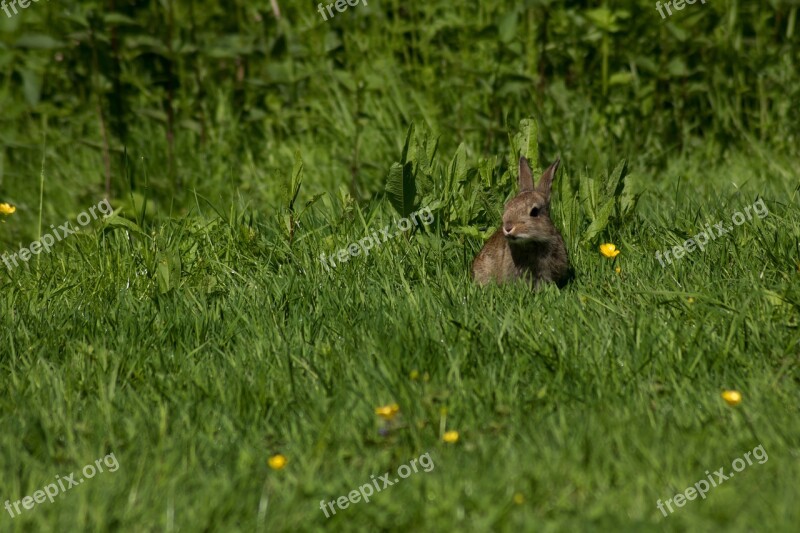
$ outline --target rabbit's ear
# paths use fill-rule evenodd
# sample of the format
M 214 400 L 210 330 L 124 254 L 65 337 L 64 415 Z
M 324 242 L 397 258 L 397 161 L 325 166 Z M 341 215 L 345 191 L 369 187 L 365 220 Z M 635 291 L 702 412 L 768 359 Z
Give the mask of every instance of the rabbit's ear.
M 526 158 L 522 156 L 519 161 L 519 192 L 534 191 L 533 182 L 531 170 L 528 162 Z
M 554 163 L 544 172 L 537 186 L 537 190 L 544 195 L 548 202 L 549 201 L 551 190 L 552 183 L 556 172 L 560 163 L 560 159 L 556 159 Z

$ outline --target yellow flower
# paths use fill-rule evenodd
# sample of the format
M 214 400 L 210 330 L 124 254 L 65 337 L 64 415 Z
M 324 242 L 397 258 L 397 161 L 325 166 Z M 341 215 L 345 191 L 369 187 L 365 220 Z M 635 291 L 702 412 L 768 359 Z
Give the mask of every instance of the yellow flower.
M 742 400 L 742 396 L 739 391 L 731 390 L 725 390 L 721 395 L 725 402 L 730 406 L 736 406 L 740 404 Z
M 277 454 L 270 457 L 268 461 L 269 466 L 274 470 L 280 470 L 284 468 L 288 462 L 287 458 L 281 454 Z
M 691 304 L 695 302 L 695 299 L 692 297 L 688 297 L 687 300 L 688 303 Z
M 621 268 L 622 267 L 618 266 L 615 269 L 615 271 L 618 275 L 621 271 Z
M 410 379 L 413 380 L 417 380 L 419 377 L 419 371 L 417 370 L 412 370 L 410 373 Z
M 608 258 L 613 258 L 617 256 L 620 252 L 613 243 L 605 243 L 600 245 L 599 249 L 602 255 Z
M 0 203 L 0 214 L 7 215 L 8 215 L 12 214 L 16 212 L 16 207 L 7 203 Z
M 518 492 L 513 496 L 513 500 L 515 504 L 520 505 L 524 503 L 525 499 L 523 494 Z
M 450 444 L 455 443 L 459 440 L 459 435 L 458 431 L 452 430 L 444 433 L 443 437 L 443 441 Z
M 385 420 L 393 420 L 399 411 L 400 409 L 398 404 L 394 403 L 389 405 L 378 407 L 375 409 L 375 413 Z

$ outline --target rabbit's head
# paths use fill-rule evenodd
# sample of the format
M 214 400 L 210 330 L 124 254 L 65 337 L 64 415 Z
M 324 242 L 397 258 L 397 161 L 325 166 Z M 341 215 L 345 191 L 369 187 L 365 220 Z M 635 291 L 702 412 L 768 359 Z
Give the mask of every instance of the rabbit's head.
M 549 242 L 558 236 L 558 232 L 551 220 L 549 215 L 551 188 L 554 176 L 560 162 L 559 158 L 544 172 L 537 186 L 534 189 L 531 170 L 526 157 L 521 157 L 519 163 L 519 194 L 506 204 L 503 216 L 503 234 L 510 245 L 520 245 L 530 243 L 544 243 Z

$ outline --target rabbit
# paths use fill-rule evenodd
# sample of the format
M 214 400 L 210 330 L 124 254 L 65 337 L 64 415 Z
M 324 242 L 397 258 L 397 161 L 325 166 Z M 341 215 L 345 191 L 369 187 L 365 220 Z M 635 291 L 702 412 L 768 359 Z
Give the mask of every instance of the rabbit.
M 530 166 L 526 158 L 522 156 L 519 161 L 519 193 L 505 205 L 502 225 L 485 244 L 474 260 L 472 266 L 472 277 L 480 286 L 493 282 L 502 283 L 522 278 L 532 283 L 535 291 L 544 283 L 554 282 L 560 287 L 564 285 L 571 274 L 564 240 L 550 218 L 549 213 L 552 182 L 560 162 L 559 158 L 543 173 L 538 186 L 534 188 Z

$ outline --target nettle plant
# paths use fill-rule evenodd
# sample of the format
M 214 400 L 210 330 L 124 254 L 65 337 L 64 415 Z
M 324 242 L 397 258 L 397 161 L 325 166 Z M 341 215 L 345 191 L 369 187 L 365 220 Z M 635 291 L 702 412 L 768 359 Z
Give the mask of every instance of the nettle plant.
M 499 164 L 496 157 L 479 159 L 477 166 L 470 166 L 466 146 L 462 143 L 448 164 L 443 164 L 438 156 L 438 139 L 434 139 L 428 131 L 417 132 L 413 124 L 408 129 L 399 161 L 392 164 L 388 173 L 385 190 L 389 202 L 400 215 L 405 217 L 421 207 L 428 207 L 436 216 L 436 225 L 444 234 L 453 233 L 484 240 L 495 230 L 502 213 L 504 203 L 515 194 L 517 161 L 523 154 L 528 160 L 535 176 L 544 171 L 540 164 L 537 121 L 532 118 L 522 119 L 517 132 L 509 134 L 510 153 L 506 164 Z M 633 194 L 627 182 L 627 161 L 621 160 L 613 170 L 595 178 L 586 171 L 581 173 L 576 187 L 572 182 L 572 177 L 565 169 L 556 179 L 553 221 L 562 231 L 567 242 L 593 246 L 613 228 L 621 227 L 634 217 L 640 194 Z

